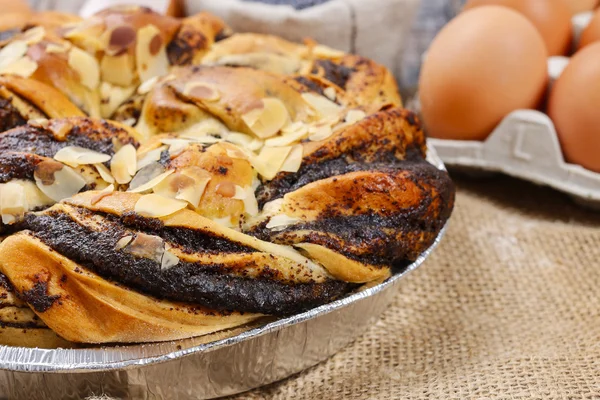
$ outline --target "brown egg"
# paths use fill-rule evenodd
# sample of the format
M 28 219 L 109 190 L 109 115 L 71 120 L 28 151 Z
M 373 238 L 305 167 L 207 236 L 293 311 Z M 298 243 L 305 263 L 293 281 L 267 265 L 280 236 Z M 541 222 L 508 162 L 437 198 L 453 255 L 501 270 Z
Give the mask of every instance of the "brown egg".
M 462 13 L 449 23 L 434 40 L 425 58 L 420 79 L 420 96 L 422 115 L 429 134 L 434 137 L 447 139 L 484 140 L 507 114 L 517 109 L 536 108 L 545 91 L 547 79 L 547 52 L 540 34 L 526 18 L 516 12 L 504 7 L 485 6 Z
M 600 10 L 597 10 L 591 20 L 589 24 L 583 31 L 580 38 L 578 45 L 578 50 L 590 44 L 600 40 Z
M 556 127 L 563 152 L 566 160 L 571 163 L 579 164 L 592 171 L 600 172 L 600 113 L 598 109 L 600 102 L 600 42 L 591 44 L 576 54 L 553 86 L 550 94 L 548 112 Z
M 568 2 L 571 9 L 571 11 L 573 15 L 579 13 L 593 10 L 597 5 L 598 4 L 598 0 L 569 0 Z
M 572 36 L 572 24 L 571 20 L 572 14 L 571 10 L 568 4 L 569 0 L 469 0 L 465 6 L 465 10 L 484 5 L 499 5 L 511 8 L 527 17 L 537 28 L 541 34 L 545 42 L 550 55 L 566 55 L 570 49 Z

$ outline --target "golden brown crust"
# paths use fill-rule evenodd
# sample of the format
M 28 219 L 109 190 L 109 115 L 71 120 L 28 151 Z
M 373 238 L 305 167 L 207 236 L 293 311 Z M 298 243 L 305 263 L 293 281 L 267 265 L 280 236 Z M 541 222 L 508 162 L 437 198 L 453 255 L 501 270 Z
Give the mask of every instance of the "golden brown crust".
M 38 240 L 23 232 L 6 239 L 0 246 L 0 251 L 3 255 L 0 267 L 21 295 L 36 296 L 31 304 L 39 303 L 36 313 L 53 331 L 69 341 L 91 343 L 163 341 L 196 336 L 241 325 L 256 319 L 259 315 L 232 313 L 228 315 L 222 315 L 209 310 L 152 298 L 118 286 L 82 268 L 67 258 L 53 251 Z M 31 264 L 38 266 L 33 273 L 30 268 Z
M 403 108 L 395 81 L 388 69 L 361 56 L 349 55 L 307 39 L 302 45 L 263 34 L 233 34 L 219 18 L 203 13 L 179 20 L 136 6 L 118 6 L 81 21 L 56 15 L 0 45 L 13 46 L 3 53 L 12 57 L 2 69 L 24 77 L 0 77 L 0 110 L 8 126 L 39 120 L 0 135 L 0 163 L 6 179 L 0 183 L 0 213 L 11 236 L 0 245 L 0 268 L 27 305 L 53 332 L 71 341 L 95 343 L 157 341 L 189 337 L 245 324 L 263 315 L 287 316 L 339 298 L 360 284 L 372 284 L 389 278 L 393 267 L 416 259 L 436 238 L 453 208 L 454 190 L 448 175 L 425 161 L 425 135 L 415 114 Z M 56 182 L 78 182 L 87 169 L 108 188 L 101 191 L 86 191 Z M 51 193 L 31 212 L 21 200 L 39 189 Z M 8 310 L 30 319 L 35 316 L 21 303 Z M 14 175 L 20 159 L 31 174 L 24 177 Z M 120 124 L 82 117 L 82 113 L 120 120 Z M 61 162 L 71 165 L 74 173 L 66 177 Z M 64 94 L 58 102 L 48 100 L 56 90 Z M 32 181 L 39 160 L 47 164 Z M 21 207 L 13 207 L 7 199 L 17 199 Z M 69 114 L 79 117 L 54 119 Z
M 0 85 L 8 89 L 29 102 L 43 113 L 48 118 L 61 118 L 79 116 L 84 116 L 85 114 L 65 97 L 62 93 L 54 88 L 39 81 L 24 78 L 12 75 L 0 76 Z

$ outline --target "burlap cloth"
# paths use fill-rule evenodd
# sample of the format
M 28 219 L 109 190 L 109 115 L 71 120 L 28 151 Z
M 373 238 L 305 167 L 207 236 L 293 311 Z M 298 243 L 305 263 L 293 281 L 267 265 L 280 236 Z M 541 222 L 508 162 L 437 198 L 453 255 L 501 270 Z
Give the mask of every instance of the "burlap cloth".
M 496 177 L 484 180 L 458 179 L 457 205 L 445 238 L 429 260 L 400 284 L 394 303 L 381 319 L 352 345 L 326 362 L 285 381 L 238 396 L 232 399 L 528 399 L 600 399 L 600 214 L 582 210 L 562 194 L 506 177 Z

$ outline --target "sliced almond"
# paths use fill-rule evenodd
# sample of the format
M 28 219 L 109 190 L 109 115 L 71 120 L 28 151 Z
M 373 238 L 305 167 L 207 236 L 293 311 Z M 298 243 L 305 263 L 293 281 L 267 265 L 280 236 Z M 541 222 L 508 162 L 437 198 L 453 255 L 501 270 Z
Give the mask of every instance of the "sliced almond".
M 34 172 L 34 177 L 37 187 L 47 196 L 57 202 L 70 197 L 76 194 L 86 185 L 86 181 L 77 173 L 69 167 L 63 164 L 53 160 L 45 160 L 37 165 Z
M 136 123 L 137 122 L 135 118 L 127 118 L 127 119 L 120 121 L 123 125 L 126 125 L 133 128 Z
M 145 153 L 139 157 L 137 163 L 137 167 L 138 171 L 151 163 L 161 160 L 160 159 L 163 151 L 168 150 L 168 146 L 162 146 L 156 149 L 152 150 Z
M 28 209 L 28 203 L 24 187 L 15 182 L 8 182 L 0 185 L 0 212 L 3 224 L 12 224 L 22 219 L 25 213 Z
M 92 196 L 91 203 L 92 205 L 96 204 L 101 200 L 106 197 L 110 196 L 115 190 L 115 188 L 114 184 L 110 184 L 110 185 L 106 187 L 100 191 L 93 197 Z
M 323 93 L 329 100 L 334 101 L 336 100 L 337 94 L 335 88 L 331 87 L 328 87 L 323 90 Z
M 100 108 L 101 116 L 105 118 L 110 118 L 113 114 L 135 91 L 135 86 L 123 87 L 106 82 L 102 82 L 100 86 L 100 93 L 101 99 Z
M 247 195 L 246 191 L 241 186 L 237 185 L 235 185 L 235 192 L 233 197 L 232 198 L 232 199 L 241 200 L 245 199 Z
M 71 47 L 70 43 L 66 42 L 64 43 L 59 44 L 53 43 L 49 43 L 47 44 L 45 49 L 46 53 L 52 54 L 54 53 L 58 53 L 58 54 L 67 52 Z
M 284 203 L 284 199 L 282 198 L 278 198 L 280 199 L 273 200 L 264 204 L 263 209 L 263 213 L 268 214 L 280 214 Z
M 43 192 L 41 192 L 35 183 L 35 181 L 20 179 L 14 179 L 8 182 L 20 185 L 23 189 L 25 193 L 26 202 L 27 210 L 33 210 L 47 207 L 55 203 L 55 201 L 46 196 Z M 2 195 L 1 192 L 2 192 L 1 188 L 4 184 L 0 184 L 0 199 Z
M 21 40 L 14 40 L 3 47 L 0 51 L 0 70 L 2 70 L 6 67 L 10 65 L 24 57 L 28 49 L 27 43 Z
M 64 37 L 77 46 L 91 53 L 95 53 L 105 49 L 106 45 L 106 41 L 103 36 L 105 29 L 105 24 L 101 17 L 97 16 L 92 16 L 84 21 L 68 25 L 70 29 L 63 34 Z
M 172 267 L 177 265 L 180 261 L 178 257 L 174 254 L 168 250 L 165 250 L 162 257 L 161 262 L 161 270 L 166 270 L 172 268 Z
M 133 189 L 127 191 L 135 193 L 140 193 L 151 190 L 169 176 L 175 172 L 174 170 L 168 170 L 151 179 L 145 183 L 137 186 Z
M 284 214 L 279 214 L 271 217 L 268 223 L 267 222 L 266 228 L 275 231 L 279 231 L 283 230 L 289 226 L 293 225 L 303 220 L 302 219 L 294 217 L 289 216 Z
M 307 125 L 303 122 L 301 121 L 297 121 L 288 124 L 282 128 L 282 134 L 291 133 L 301 129 Z
M 324 45 L 318 44 L 312 48 L 312 52 L 314 56 L 325 58 L 332 58 L 334 59 L 343 57 L 345 54 L 344 52 Z
M 165 172 L 165 167 L 161 164 L 155 161 L 140 169 L 139 168 L 137 172 L 130 182 L 128 191 L 132 191 L 140 186 L 144 185 L 160 175 Z
M 335 125 L 341 120 L 341 114 L 333 114 L 328 116 L 324 117 L 319 121 L 318 125 L 328 125 L 333 127 Z
M 115 251 L 118 251 L 126 247 L 134 238 L 132 235 L 127 235 L 118 240 L 115 246 Z
M 54 159 L 63 163 L 73 166 L 93 164 L 100 164 L 110 160 L 111 156 L 89 149 L 77 146 L 68 146 L 61 149 L 55 154 Z
M 352 109 L 347 112 L 344 122 L 347 124 L 353 124 L 360 121 L 366 117 L 366 113 L 364 111 L 355 109 Z
M 259 155 L 257 156 L 251 157 L 250 161 L 259 174 L 268 180 L 273 179 L 281 169 L 284 162 L 292 149 L 292 146 L 287 146 L 285 147 L 263 147 Z
M 161 143 L 168 145 L 169 147 L 168 151 L 171 158 L 173 158 L 177 156 L 187 149 L 190 145 L 190 140 L 183 139 L 165 138 L 166 139 L 161 139 Z
M 134 83 L 135 77 L 135 71 L 132 57 L 126 53 L 117 56 L 105 55 L 102 59 L 100 65 L 100 69 L 102 80 L 116 85 L 128 87 Z
M 16 61 L 4 67 L 0 68 L 0 73 L 17 75 L 26 78 L 30 77 L 38 68 L 38 64 L 29 57 L 25 56 Z
M 208 101 L 218 101 L 221 96 L 219 90 L 215 87 L 207 83 L 201 82 L 189 82 L 184 85 L 183 95 L 189 97 L 193 99 L 198 99 Z
M 46 33 L 44 26 L 37 26 L 32 28 L 31 28 L 24 32 L 21 38 L 26 44 L 31 45 L 38 43 L 43 39 Z
M 333 135 L 333 131 L 330 125 L 320 125 L 322 126 L 312 127 L 310 130 L 311 134 L 310 132 L 309 139 L 312 141 L 321 141 L 326 139 Z
M 160 76 L 154 76 L 145 81 L 138 87 L 137 92 L 139 94 L 146 94 L 150 92 L 154 87 L 160 78 Z
M 137 35 L 136 52 L 136 69 L 141 82 L 143 82 L 155 76 L 162 76 L 168 74 L 169 63 L 160 31 L 155 25 L 149 24 L 138 30 Z
M 100 68 L 98 62 L 95 57 L 76 47 L 72 47 L 68 55 L 68 64 L 79 76 L 82 84 L 91 90 L 95 90 L 97 88 L 100 81 Z
M 267 139 L 265 142 L 265 146 L 275 147 L 282 146 L 288 146 L 298 142 L 303 139 L 308 135 L 309 131 L 308 126 L 303 124 L 293 131 L 282 132 L 282 135 Z
M 124 248 L 123 251 L 134 256 L 149 259 L 159 263 L 161 262 L 165 249 L 165 242 L 161 237 L 153 235 L 149 235 L 141 232 L 137 232 L 133 240 Z
M 244 188 L 236 184 L 235 189 L 236 189 L 234 199 L 238 200 L 242 200 L 244 204 L 244 208 L 245 212 L 252 216 L 256 216 L 259 212 L 258 208 L 258 204 L 255 195 L 253 187 L 249 186 Z
M 131 181 L 132 177 L 135 175 L 137 168 L 136 148 L 131 144 L 127 144 L 114 154 L 110 164 L 112 174 L 118 184 L 125 184 Z
M 211 178 L 210 173 L 198 167 L 192 166 L 185 168 L 180 173 L 194 180 L 194 184 L 184 187 L 179 188 L 175 198 L 180 200 L 184 200 L 191 204 L 196 209 L 199 205 L 202 197 Z
M 287 123 L 289 119 L 289 114 L 284 104 L 280 99 L 271 97 L 262 99 L 262 106 L 264 107 L 255 109 L 246 114 L 242 115 L 242 119 L 253 133 L 260 138 L 267 138 L 273 136 L 283 128 Z
M 103 164 L 95 164 L 94 166 L 97 170 L 101 178 L 105 181 L 111 184 L 115 182 L 114 178 L 111 174 L 109 169 Z
M 303 145 L 296 145 L 292 147 L 292 148 L 288 156 L 282 166 L 280 171 L 296 173 L 300 168 L 302 163 L 303 155 Z
M 146 217 L 154 217 L 156 218 L 170 215 L 187 207 L 187 202 L 169 198 L 155 194 L 148 194 L 143 196 L 137 201 L 134 209 L 136 213 Z
M 254 151 L 259 149 L 263 147 L 264 143 L 263 141 L 257 138 L 253 138 L 253 137 L 242 133 L 236 132 L 232 132 L 226 136 L 225 140 L 229 142 L 250 150 Z
M 302 98 L 322 117 L 327 117 L 333 115 L 337 115 L 341 113 L 342 107 L 337 104 L 326 97 L 310 92 L 302 93 Z

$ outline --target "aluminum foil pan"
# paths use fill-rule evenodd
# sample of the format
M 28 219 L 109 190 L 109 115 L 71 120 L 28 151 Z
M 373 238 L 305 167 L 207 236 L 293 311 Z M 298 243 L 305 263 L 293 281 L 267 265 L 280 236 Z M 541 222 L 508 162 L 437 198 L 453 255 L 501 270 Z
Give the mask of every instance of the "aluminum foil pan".
M 423 262 L 443 237 L 443 229 L 433 245 L 414 262 L 382 283 L 368 287 L 334 302 L 285 319 L 262 319 L 252 325 L 197 338 L 161 343 L 68 349 L 46 349 L 0 346 L 0 398 L 19 399 L 79 399 L 102 395 L 122 399 L 208 399 L 242 392 L 280 380 L 323 361 L 348 345 L 368 327 L 372 325 L 393 299 L 399 281 Z M 441 170 L 445 166 L 431 148 L 427 159 Z

